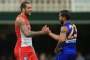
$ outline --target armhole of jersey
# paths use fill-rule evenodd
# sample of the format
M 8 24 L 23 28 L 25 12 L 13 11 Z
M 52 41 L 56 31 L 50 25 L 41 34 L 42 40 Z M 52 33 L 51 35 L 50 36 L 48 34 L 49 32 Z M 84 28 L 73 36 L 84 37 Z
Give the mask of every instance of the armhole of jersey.
M 66 41 L 68 39 L 67 36 L 69 30 L 67 26 L 63 25 L 68 29 L 66 36 Z
M 19 26 L 16 24 L 16 19 L 15 22 L 15 26 Z
M 15 25 L 19 27 L 16 23 Z

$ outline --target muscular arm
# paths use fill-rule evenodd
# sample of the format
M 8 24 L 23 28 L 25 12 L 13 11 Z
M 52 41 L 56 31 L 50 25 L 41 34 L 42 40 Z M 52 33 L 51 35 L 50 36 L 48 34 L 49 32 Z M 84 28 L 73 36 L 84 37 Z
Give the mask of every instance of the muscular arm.
M 40 31 L 34 32 L 36 31 L 31 31 L 29 32 L 24 19 L 19 17 L 16 21 L 15 24 L 19 26 L 23 33 L 26 37 L 30 37 L 40 35 L 45 34 L 44 31 Z
M 55 34 L 51 32 L 50 31 L 49 36 L 50 36 L 54 39 L 58 41 L 60 37 L 58 37 L 60 36 Z
M 63 26 L 61 27 L 60 38 L 55 49 L 56 50 L 58 50 L 61 45 L 66 41 L 66 35 L 68 31 L 68 28 L 65 26 Z
M 59 40 L 63 41 L 65 37 L 63 36 L 65 36 L 64 33 L 67 33 L 67 29 L 68 30 L 66 26 L 62 26 L 64 27 L 61 27 L 61 30 L 60 35 L 57 35 L 51 32 L 49 33 L 49 37 L 50 36 L 56 40 L 59 41 Z

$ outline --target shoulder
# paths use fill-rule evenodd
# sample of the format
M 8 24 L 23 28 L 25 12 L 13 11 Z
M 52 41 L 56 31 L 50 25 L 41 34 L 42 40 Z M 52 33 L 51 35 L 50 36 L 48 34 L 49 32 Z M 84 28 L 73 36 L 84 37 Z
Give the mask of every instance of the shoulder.
M 62 26 L 61 29 L 61 31 L 64 31 L 68 32 L 68 28 L 66 26 Z
M 25 21 L 22 17 L 17 17 L 15 23 L 17 25 L 19 25 L 26 22 Z

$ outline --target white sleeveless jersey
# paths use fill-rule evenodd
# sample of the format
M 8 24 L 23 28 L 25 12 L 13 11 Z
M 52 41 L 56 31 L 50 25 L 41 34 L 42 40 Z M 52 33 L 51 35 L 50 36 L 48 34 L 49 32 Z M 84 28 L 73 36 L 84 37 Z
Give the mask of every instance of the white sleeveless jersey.
M 32 37 L 27 38 L 26 36 L 25 38 L 25 36 L 21 30 L 20 27 L 15 24 L 15 30 L 17 38 L 17 41 L 16 46 L 19 47 L 32 46 Z M 28 29 L 28 31 L 31 31 L 31 29 L 28 19 L 27 20 L 26 16 L 20 14 L 20 15 L 17 16 L 16 21 L 18 17 L 20 17 L 24 19 L 26 23 L 26 25 Z

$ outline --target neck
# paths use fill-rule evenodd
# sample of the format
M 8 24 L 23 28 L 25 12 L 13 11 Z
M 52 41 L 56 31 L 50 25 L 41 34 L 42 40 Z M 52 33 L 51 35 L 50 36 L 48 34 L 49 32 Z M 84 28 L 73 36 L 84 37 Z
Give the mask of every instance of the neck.
M 67 22 L 70 22 L 70 20 L 67 21 L 66 19 L 64 22 L 65 25 Z
M 25 15 L 23 16 L 28 17 L 24 14 L 26 13 L 21 12 L 21 15 Z

